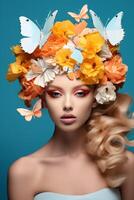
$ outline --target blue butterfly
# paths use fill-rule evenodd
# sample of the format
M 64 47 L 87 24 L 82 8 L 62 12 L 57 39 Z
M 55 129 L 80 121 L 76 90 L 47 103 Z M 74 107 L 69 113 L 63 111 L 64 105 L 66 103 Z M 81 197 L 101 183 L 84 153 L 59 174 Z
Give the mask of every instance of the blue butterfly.
M 48 38 L 51 33 L 51 29 L 53 25 L 54 21 L 58 11 L 56 9 L 50 16 L 50 13 L 49 13 L 46 19 L 44 26 L 42 30 L 40 30 L 36 24 L 28 18 L 23 16 L 21 16 L 19 17 L 21 28 L 21 32 L 22 36 L 25 36 L 25 38 L 22 38 L 21 41 L 21 45 L 24 51 L 28 53 L 32 53 L 37 47 L 38 45 L 41 48 L 45 42 L 46 42 Z
M 124 37 L 124 31 L 121 25 L 121 21 L 123 14 L 123 12 L 119 12 L 116 16 L 113 17 L 107 25 L 106 27 L 105 27 L 100 19 L 96 14 L 94 11 L 90 10 L 91 18 L 92 16 L 93 23 L 95 27 L 104 38 L 104 39 L 109 41 L 113 46 L 119 44 L 120 42 Z

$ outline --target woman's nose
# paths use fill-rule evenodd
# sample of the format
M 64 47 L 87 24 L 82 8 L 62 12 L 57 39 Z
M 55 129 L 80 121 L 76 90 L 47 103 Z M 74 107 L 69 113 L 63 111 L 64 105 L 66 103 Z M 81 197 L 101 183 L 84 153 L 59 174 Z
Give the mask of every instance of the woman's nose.
M 63 110 L 66 111 L 72 111 L 73 109 L 73 107 L 70 96 L 66 96 L 64 100 Z
M 63 110 L 66 111 L 72 111 L 73 110 L 72 106 L 66 107 L 68 106 L 64 106 Z

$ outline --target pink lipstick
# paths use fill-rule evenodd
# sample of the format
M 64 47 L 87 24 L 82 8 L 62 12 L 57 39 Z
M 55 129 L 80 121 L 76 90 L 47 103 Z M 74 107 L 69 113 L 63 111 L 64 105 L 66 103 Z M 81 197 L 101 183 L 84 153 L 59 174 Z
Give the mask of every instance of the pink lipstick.
M 59 119 L 65 124 L 71 124 L 75 122 L 76 121 L 76 117 L 74 115 L 70 114 L 65 114 Z

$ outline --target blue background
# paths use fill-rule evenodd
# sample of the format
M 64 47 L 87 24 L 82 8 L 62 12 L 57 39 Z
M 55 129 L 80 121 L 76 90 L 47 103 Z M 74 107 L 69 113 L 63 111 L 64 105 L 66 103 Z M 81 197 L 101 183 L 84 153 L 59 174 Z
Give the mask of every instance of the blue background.
M 10 50 L 10 47 L 18 43 L 21 37 L 20 33 L 19 16 L 23 15 L 28 17 L 35 21 L 37 20 L 41 27 L 42 27 L 45 19 L 49 11 L 57 9 L 59 10 L 56 20 L 60 20 L 68 19 L 73 20 L 67 13 L 67 11 L 72 11 L 78 13 L 83 5 L 87 3 L 90 9 L 94 10 L 101 18 L 104 23 L 106 22 L 108 18 L 112 18 L 115 14 L 122 10 L 124 13 L 123 22 L 123 26 L 125 30 L 126 35 L 123 42 L 121 44 L 121 52 L 123 57 L 123 61 L 129 66 L 129 70 L 127 74 L 127 82 L 121 91 L 127 93 L 133 97 L 134 97 L 133 82 L 134 67 L 133 64 L 134 57 L 133 53 L 134 41 L 133 37 L 134 35 L 134 15 L 133 8 L 134 10 L 134 5 L 132 0 L 124 0 L 120 1 L 114 0 L 107 1 L 109 0 L 82 0 L 38 0 L 37 1 L 31 0 L 25 0 L 21 1 L 15 0 L 1 0 L 0 11 L 0 61 L 1 65 L 0 70 L 0 90 L 1 110 L 0 119 L 1 123 L 0 140 L 0 200 L 7 200 L 6 184 L 7 178 L 7 172 L 8 168 L 12 162 L 22 156 L 29 154 L 48 142 L 52 135 L 54 126 L 53 123 L 49 117 L 47 111 L 43 111 L 43 117 L 39 119 L 34 119 L 30 122 L 26 122 L 16 111 L 16 107 L 23 107 L 23 102 L 17 97 L 17 93 L 21 90 L 17 81 L 10 83 L 5 79 L 9 63 L 14 62 L 14 58 L 15 59 Z M 134 135 L 131 131 L 128 136 L 130 139 L 134 139 Z M 129 150 L 134 151 L 134 148 L 129 148 Z M 134 110 L 133 104 L 130 109 Z

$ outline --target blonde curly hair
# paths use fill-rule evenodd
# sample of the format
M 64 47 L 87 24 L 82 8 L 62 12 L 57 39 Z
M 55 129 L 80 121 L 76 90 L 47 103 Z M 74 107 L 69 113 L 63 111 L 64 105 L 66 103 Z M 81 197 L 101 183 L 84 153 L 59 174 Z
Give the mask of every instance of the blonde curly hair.
M 90 118 L 86 123 L 86 128 L 87 132 L 86 139 L 86 149 L 88 153 L 93 159 L 96 163 L 101 172 L 104 176 L 109 187 L 117 187 L 121 185 L 125 181 L 126 177 L 124 173 L 125 172 L 121 172 L 120 168 L 126 161 L 128 159 L 126 153 L 126 145 L 134 146 L 134 141 L 129 141 L 126 136 L 129 131 L 134 127 L 134 120 L 128 116 L 131 114 L 128 110 L 130 103 L 132 103 L 132 99 L 129 95 L 117 93 L 117 97 L 115 101 L 106 105 L 106 104 L 101 105 L 97 105 L 92 111 Z

